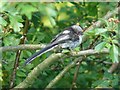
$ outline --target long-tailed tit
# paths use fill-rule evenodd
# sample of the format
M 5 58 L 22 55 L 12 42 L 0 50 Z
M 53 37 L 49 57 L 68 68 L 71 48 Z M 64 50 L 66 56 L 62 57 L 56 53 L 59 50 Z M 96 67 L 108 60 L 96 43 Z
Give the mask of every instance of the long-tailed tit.
M 76 47 L 81 44 L 82 40 L 82 31 L 83 31 L 81 27 L 77 25 L 73 25 L 67 28 L 63 31 L 57 35 L 56 36 L 50 43 L 50 45 L 49 43 L 46 47 L 39 51 L 34 54 L 26 60 L 25 65 L 29 63 L 35 59 L 36 57 L 40 56 L 45 53 L 55 48 L 55 47 L 59 47 L 58 46 L 62 48 L 67 48 L 71 49 Z

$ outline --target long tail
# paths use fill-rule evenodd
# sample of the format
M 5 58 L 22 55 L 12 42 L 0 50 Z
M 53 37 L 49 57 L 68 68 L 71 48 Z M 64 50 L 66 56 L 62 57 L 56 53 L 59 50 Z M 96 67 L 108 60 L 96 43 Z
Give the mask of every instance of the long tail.
M 47 46 L 41 50 L 37 52 L 30 57 L 26 60 L 25 65 L 27 65 L 28 64 L 36 58 L 47 52 L 51 50 L 57 46 L 57 44 L 51 44 Z

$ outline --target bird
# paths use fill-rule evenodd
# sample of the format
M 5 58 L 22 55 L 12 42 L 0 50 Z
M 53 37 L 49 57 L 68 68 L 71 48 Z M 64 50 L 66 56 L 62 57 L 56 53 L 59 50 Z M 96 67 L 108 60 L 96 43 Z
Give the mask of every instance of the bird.
M 69 50 L 73 49 L 78 46 L 82 43 L 83 30 L 81 26 L 75 24 L 75 25 L 70 26 L 66 28 L 60 33 L 56 35 L 54 39 L 52 39 L 50 43 L 44 48 L 34 54 L 25 61 L 25 65 L 29 64 L 30 63 L 36 58 L 53 49 L 56 47 L 59 47 L 63 49 L 71 49 Z

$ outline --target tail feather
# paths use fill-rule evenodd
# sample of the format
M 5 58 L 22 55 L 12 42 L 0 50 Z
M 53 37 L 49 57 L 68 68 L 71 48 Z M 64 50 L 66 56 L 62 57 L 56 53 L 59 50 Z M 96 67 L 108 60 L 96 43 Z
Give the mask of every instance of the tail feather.
M 46 52 L 51 50 L 57 46 L 57 44 L 51 44 L 47 46 L 41 50 L 37 52 L 30 57 L 26 60 L 25 65 L 29 64 L 31 62 L 36 58 L 40 56 Z

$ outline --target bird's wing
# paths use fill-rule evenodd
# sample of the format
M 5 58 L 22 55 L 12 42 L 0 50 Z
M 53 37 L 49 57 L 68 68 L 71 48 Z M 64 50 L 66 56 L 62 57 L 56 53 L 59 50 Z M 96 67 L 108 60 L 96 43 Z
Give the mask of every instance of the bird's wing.
M 56 36 L 51 42 L 52 43 L 57 43 L 55 42 L 60 43 L 64 42 L 63 43 L 65 42 L 63 41 L 70 40 L 72 39 L 70 35 L 71 33 L 71 31 L 70 30 L 66 30 L 57 35 Z

